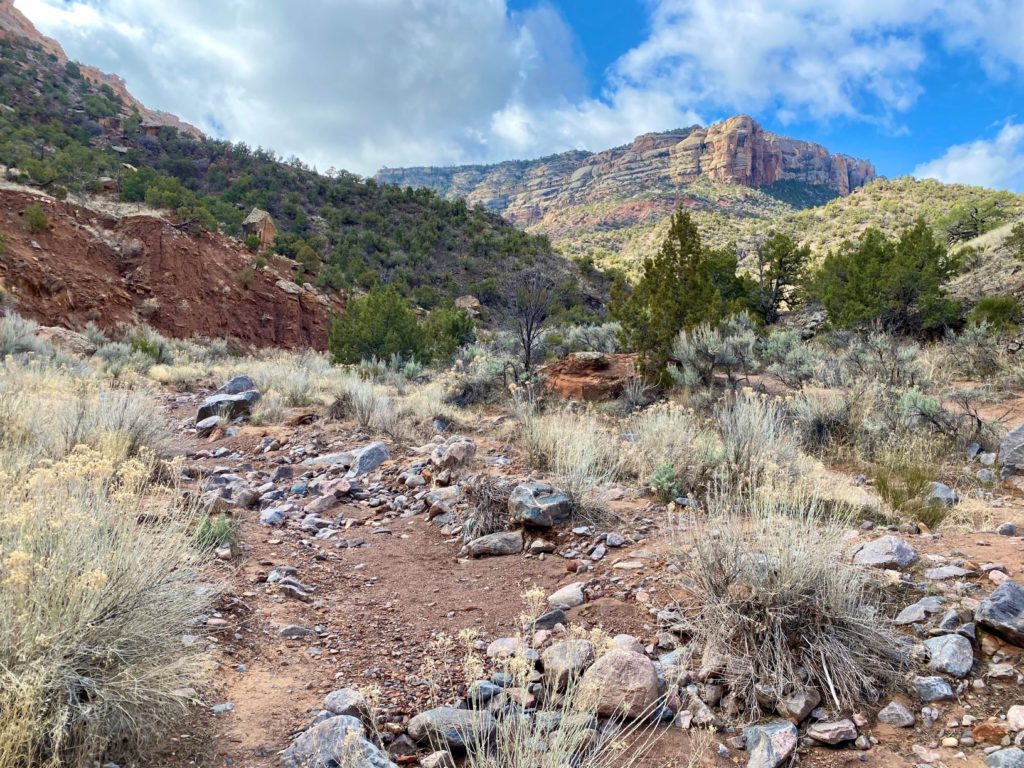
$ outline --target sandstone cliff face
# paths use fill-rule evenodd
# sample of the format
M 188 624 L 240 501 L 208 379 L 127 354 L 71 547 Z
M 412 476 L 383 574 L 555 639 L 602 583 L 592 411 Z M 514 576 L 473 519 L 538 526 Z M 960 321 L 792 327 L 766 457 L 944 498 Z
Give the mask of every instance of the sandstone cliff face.
M 157 125 L 166 125 L 191 134 L 199 138 L 202 134 L 199 129 L 169 113 L 147 108 L 129 92 L 123 79 L 116 75 L 106 73 L 94 67 L 79 64 L 83 77 L 97 84 L 110 86 L 127 107 L 136 107 L 142 117 Z M 28 18 L 23 15 L 14 5 L 14 0 L 0 0 L 0 32 L 27 40 L 41 47 L 45 52 L 53 55 L 64 65 L 69 59 L 61 45 L 55 40 L 40 33 Z
M 715 182 L 761 188 L 785 179 L 826 187 L 843 196 L 877 177 L 872 163 L 833 153 L 818 144 L 786 138 L 764 130 L 749 116 L 738 116 L 706 128 L 695 126 L 682 130 L 639 136 L 629 145 L 594 153 L 575 151 L 531 161 L 512 161 L 490 166 L 468 166 L 449 168 L 382 169 L 376 176 L 380 182 L 429 187 L 450 198 L 464 198 L 471 204 L 482 203 L 524 227 L 539 222 L 549 210 L 645 193 L 677 191 L 679 187 L 702 178 Z

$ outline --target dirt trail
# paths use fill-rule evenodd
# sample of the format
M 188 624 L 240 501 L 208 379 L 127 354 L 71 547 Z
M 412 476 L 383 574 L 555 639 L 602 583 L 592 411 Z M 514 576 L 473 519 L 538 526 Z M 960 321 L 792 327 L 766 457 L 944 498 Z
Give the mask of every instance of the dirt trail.
M 278 764 L 277 753 L 311 721 L 329 691 L 344 687 L 379 688 L 381 708 L 394 732 L 414 713 L 430 706 L 430 691 L 420 675 L 428 658 L 439 664 L 452 691 L 462 682 L 455 673 L 463 651 L 458 646 L 440 650 L 434 641 L 439 632 L 454 637 L 463 629 L 476 629 L 484 642 L 514 633 L 523 609 L 522 592 L 535 585 L 549 593 L 572 581 L 587 580 L 590 600 L 568 614 L 574 624 L 636 635 L 644 644 L 654 644 L 658 630 L 653 613 L 676 596 L 662 556 L 668 543 L 644 500 L 625 500 L 615 505 L 620 517 L 616 531 L 651 531 L 597 563 L 584 576 L 566 571 L 566 560 L 557 555 L 500 557 L 469 561 L 458 560 L 459 542 L 421 515 L 389 519 L 383 506 L 373 509 L 357 502 L 330 511 L 356 523 L 321 541 L 293 520 L 274 529 L 260 524 L 258 510 L 237 511 L 239 553 L 230 561 L 217 564 L 229 586 L 212 621 L 217 667 L 188 739 L 176 737 L 172 765 L 269 768 Z M 206 441 L 184 433 L 179 442 L 190 466 L 205 473 L 229 472 L 259 480 L 280 467 L 289 446 L 311 445 L 324 452 L 368 442 L 369 435 L 335 424 L 317 422 L 301 427 L 244 428 L 235 436 Z M 801 749 L 801 765 L 823 768 L 858 765 L 894 768 L 918 762 L 909 749 L 916 744 L 938 745 L 939 726 L 903 731 L 873 723 L 860 730 L 882 742 L 866 753 L 855 750 Z M 1012 578 L 1024 576 L 1024 540 L 971 531 L 911 538 L 926 565 L 931 557 L 1001 563 Z M 942 723 L 969 713 L 982 717 L 1000 713 L 1017 689 L 998 685 L 942 708 Z M 692 734 L 672 727 L 639 766 L 647 768 L 685 766 Z M 288 598 L 267 576 L 280 567 L 294 567 L 296 579 L 309 589 L 309 602 Z M 1011 488 L 1008 494 L 990 502 L 999 519 L 1024 524 L 1024 506 Z M 732 748 L 720 756 L 713 745 L 702 766 L 745 765 L 747 754 Z M 590 538 L 564 529 L 551 536 L 560 550 L 587 549 Z M 196 397 L 168 397 L 174 420 L 187 424 Z M 942 751 L 949 765 L 984 766 L 981 750 L 956 758 L 953 750 Z M 392 448 L 392 460 L 381 468 L 408 466 L 415 458 Z M 286 443 L 282 450 L 265 453 L 257 449 L 267 435 Z M 284 627 L 300 627 L 311 633 L 296 640 L 280 637 Z M 501 450 L 481 435 L 473 435 L 486 454 Z M 638 570 L 614 568 L 626 560 L 642 564 Z M 210 713 L 214 705 L 231 703 L 230 711 Z M 726 743 L 735 732 L 717 734 L 715 743 Z M 1020 648 L 1003 650 L 1020 662 Z M 940 592 L 954 587 L 939 583 Z

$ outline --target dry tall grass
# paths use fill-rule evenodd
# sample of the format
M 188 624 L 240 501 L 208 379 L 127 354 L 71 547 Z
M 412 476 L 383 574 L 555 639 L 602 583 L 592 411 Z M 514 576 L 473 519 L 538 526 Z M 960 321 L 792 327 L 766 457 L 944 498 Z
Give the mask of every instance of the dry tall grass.
M 173 490 L 153 485 L 155 450 L 163 447 L 167 436 L 159 413 L 142 393 L 111 389 L 95 376 L 34 363 L 24 368 L 10 361 L 0 368 L 0 582 L 0 768 L 93 766 L 109 759 L 129 760 L 166 734 L 166 722 L 188 704 L 180 690 L 197 682 L 204 649 L 195 626 L 196 617 L 208 609 L 215 589 L 201 589 L 202 556 L 192 543 L 193 509 L 182 506 Z
M 680 532 L 676 545 L 683 586 L 688 592 L 685 627 L 701 650 L 703 665 L 713 677 L 722 681 L 752 717 L 757 717 L 764 699 L 779 699 L 802 685 L 814 686 L 836 710 L 847 710 L 864 701 L 874 701 L 898 680 L 907 650 L 882 608 L 881 597 L 869 574 L 843 559 L 843 535 L 848 527 L 850 513 L 822 503 L 814 492 L 802 487 L 755 486 L 723 486 L 709 496 L 707 519 Z

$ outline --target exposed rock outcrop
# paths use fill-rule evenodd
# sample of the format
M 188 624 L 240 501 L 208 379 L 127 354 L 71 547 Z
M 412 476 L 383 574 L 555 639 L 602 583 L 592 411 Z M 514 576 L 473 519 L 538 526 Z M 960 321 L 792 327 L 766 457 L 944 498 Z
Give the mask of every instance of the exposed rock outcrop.
M 832 152 L 818 144 L 780 136 L 765 130 L 749 116 L 740 115 L 705 128 L 700 126 L 638 136 L 631 144 L 596 153 L 573 151 L 531 161 L 511 161 L 488 166 L 427 167 L 381 170 L 377 175 L 378 181 L 431 188 L 449 198 L 465 198 L 470 204 L 481 203 L 523 226 L 537 222 L 548 210 L 685 185 L 702 177 L 717 182 L 761 188 L 779 181 L 796 181 L 830 189 L 843 196 L 877 177 L 872 163 Z

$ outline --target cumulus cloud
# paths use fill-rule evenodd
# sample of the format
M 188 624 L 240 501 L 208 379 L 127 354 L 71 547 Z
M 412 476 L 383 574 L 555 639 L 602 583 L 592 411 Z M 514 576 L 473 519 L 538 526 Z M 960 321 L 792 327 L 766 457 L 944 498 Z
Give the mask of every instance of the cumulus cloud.
M 978 140 L 950 147 L 941 157 L 918 166 L 913 170 L 913 175 L 920 178 L 934 178 L 944 182 L 970 184 L 1024 192 L 1024 125 L 1008 121 L 1002 127 L 994 138 Z
M 147 105 L 173 112 L 211 133 L 296 155 L 323 168 L 334 165 L 369 174 L 382 165 L 443 164 L 535 156 L 572 148 L 601 149 L 628 141 L 636 134 L 688 125 L 742 111 L 771 116 L 784 123 L 803 119 L 870 121 L 898 132 L 900 116 L 918 99 L 930 44 L 976 56 L 993 78 L 1015 76 L 1024 66 L 1024 19 L 1017 0 L 651 0 L 646 0 L 650 34 L 611 66 L 594 88 L 584 81 L 584 52 L 551 0 L 542 0 L 525 12 L 511 12 L 503 0 L 297 0 L 285 4 L 247 0 L 16 0 L 16 5 L 79 60 L 125 76 L 132 91 Z

